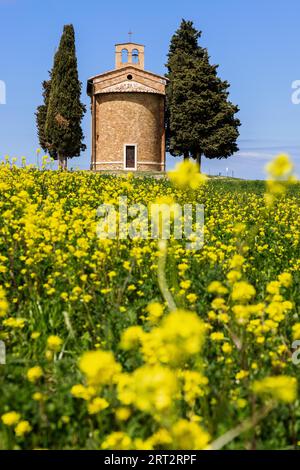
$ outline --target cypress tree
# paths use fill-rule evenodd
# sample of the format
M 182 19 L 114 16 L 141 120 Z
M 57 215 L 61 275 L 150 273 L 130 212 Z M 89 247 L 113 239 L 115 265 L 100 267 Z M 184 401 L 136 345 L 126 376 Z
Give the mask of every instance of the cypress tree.
M 236 141 L 239 135 L 238 128 L 241 122 L 234 116 L 240 109 L 228 100 L 228 94 L 229 83 L 220 79 L 217 75 L 218 66 L 210 64 L 207 50 L 199 45 L 198 41 L 202 33 L 196 30 L 191 21 L 182 20 L 181 25 L 172 38 L 167 63 L 168 72 L 166 76 L 170 80 L 167 87 L 167 150 L 174 156 L 193 157 L 201 166 L 201 156 L 204 155 L 208 158 L 226 158 L 234 154 L 238 149 Z
M 45 127 L 45 137 L 47 142 L 50 143 L 51 150 L 59 161 L 59 167 L 66 170 L 67 164 L 67 159 L 81 155 L 79 154 L 87 148 L 83 142 L 84 138 L 81 123 L 86 107 L 80 102 L 82 83 L 79 81 L 78 74 L 76 53 L 75 46 L 75 35 L 73 25 L 66 25 L 64 29 L 58 50 L 55 55 L 53 68 L 51 74 L 51 82 L 49 99 Z

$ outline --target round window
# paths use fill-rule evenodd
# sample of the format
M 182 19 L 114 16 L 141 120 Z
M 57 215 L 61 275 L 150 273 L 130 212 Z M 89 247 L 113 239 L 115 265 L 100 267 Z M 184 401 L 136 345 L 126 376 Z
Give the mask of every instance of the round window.
M 133 78 L 133 77 L 130 73 L 127 77 L 128 80 L 132 80 Z

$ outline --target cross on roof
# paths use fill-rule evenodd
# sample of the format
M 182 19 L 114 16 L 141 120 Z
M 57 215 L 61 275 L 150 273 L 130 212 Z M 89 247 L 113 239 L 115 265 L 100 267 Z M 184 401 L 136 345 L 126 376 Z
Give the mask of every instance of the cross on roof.
M 130 30 L 128 34 L 129 36 L 129 41 L 132 42 L 132 38 L 133 32 Z

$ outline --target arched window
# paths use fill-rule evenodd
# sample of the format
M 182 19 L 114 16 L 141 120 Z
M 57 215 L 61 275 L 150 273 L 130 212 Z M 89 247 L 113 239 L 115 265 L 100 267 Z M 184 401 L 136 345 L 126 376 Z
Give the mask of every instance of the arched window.
M 138 64 L 139 62 L 139 51 L 137 49 L 133 49 L 132 54 L 132 63 L 134 64 Z
M 128 51 L 127 49 L 123 49 L 121 53 L 122 55 L 122 63 L 128 63 Z

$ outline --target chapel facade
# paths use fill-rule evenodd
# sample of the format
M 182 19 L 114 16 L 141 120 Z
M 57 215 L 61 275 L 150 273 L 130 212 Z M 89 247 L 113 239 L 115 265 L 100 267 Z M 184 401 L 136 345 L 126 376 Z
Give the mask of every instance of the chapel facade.
M 115 45 L 115 69 L 111 71 L 94 76 L 88 80 L 87 92 L 91 99 L 92 121 L 92 147 L 91 170 L 96 171 L 118 170 L 131 171 L 165 171 L 166 156 L 165 147 L 165 92 L 167 81 L 166 77 L 144 70 L 144 64 L 145 46 L 130 42 Z

